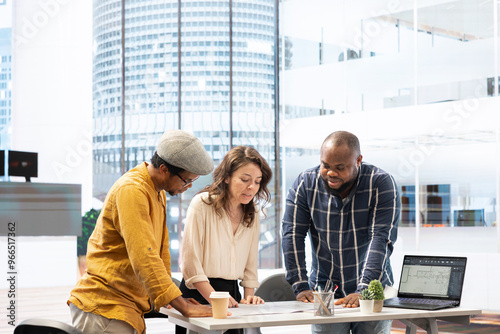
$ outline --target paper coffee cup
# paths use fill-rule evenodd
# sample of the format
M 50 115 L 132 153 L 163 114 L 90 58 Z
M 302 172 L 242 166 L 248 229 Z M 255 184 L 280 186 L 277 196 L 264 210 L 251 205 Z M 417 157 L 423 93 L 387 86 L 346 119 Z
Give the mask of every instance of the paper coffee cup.
M 218 319 L 223 319 L 227 318 L 228 306 L 228 302 L 230 295 L 228 292 L 225 292 L 215 291 L 210 294 L 211 304 L 212 306 L 213 318 Z

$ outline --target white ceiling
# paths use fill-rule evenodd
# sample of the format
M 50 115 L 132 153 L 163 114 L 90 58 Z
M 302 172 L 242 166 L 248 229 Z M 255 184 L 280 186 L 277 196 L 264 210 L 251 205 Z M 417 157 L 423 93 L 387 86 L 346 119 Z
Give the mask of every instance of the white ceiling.
M 459 1 L 448 1 L 438 4 L 421 7 L 420 5 L 416 14 L 419 27 L 428 26 L 443 32 L 447 32 L 450 36 L 461 35 L 465 35 L 469 38 L 474 39 L 490 38 L 494 35 L 493 12 L 493 1 L 489 0 L 461 0 Z M 393 13 L 392 17 L 410 22 L 414 22 L 414 9 Z
M 413 24 L 415 16 L 420 29 L 434 28 L 440 33 L 446 32 L 452 36 L 465 34 L 470 38 L 487 38 L 493 36 L 493 0 L 434 0 L 400 1 L 375 0 L 362 2 L 358 1 L 334 0 L 289 0 L 281 3 L 280 12 L 280 30 L 290 37 L 341 45 L 343 40 L 348 40 L 353 37 L 348 35 L 360 26 L 361 22 L 375 18 L 392 22 L 397 19 Z M 415 2 L 418 9 L 415 14 L 414 7 Z

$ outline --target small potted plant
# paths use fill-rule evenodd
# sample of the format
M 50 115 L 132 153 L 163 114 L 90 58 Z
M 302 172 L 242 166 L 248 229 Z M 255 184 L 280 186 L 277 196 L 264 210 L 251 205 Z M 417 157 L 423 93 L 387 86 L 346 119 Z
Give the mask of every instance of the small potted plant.
M 383 302 L 385 298 L 384 291 L 384 289 L 380 281 L 376 280 L 372 280 L 369 284 L 367 290 L 369 290 L 373 296 L 374 302 L 374 306 L 373 311 L 376 312 L 381 312 L 383 307 Z
M 359 297 L 360 311 L 363 313 L 372 313 L 374 308 L 374 297 L 372 292 L 368 289 L 365 289 L 361 291 L 360 299 Z

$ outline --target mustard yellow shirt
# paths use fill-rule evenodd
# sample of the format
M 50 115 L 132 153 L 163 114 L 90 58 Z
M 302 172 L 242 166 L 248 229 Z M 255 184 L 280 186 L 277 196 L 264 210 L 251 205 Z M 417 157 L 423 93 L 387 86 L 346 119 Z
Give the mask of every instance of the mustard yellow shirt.
M 186 220 L 182 241 L 181 252 L 181 267 L 186 286 L 190 289 L 195 289 L 194 283 L 208 281 L 208 277 L 213 278 L 221 278 L 229 280 L 241 280 L 240 285 L 247 288 L 257 288 L 259 284 L 257 271 L 258 265 L 258 251 L 260 227 L 260 220 L 258 211 L 255 216 L 255 220 L 251 227 L 239 226 L 234 235 L 230 218 L 224 210 L 222 217 L 217 215 L 212 205 L 207 205 L 203 201 L 208 202 L 208 192 L 203 192 L 195 196 L 192 200 L 187 211 Z
M 168 231 L 166 225 L 166 195 L 164 191 L 157 192 L 147 170 L 148 164 L 144 162 L 120 177 L 109 191 L 94 230 L 88 242 L 87 259 L 87 271 L 72 290 L 69 301 L 84 311 L 100 315 L 110 319 L 124 320 L 131 325 L 140 333 L 145 333 L 144 313 L 151 310 L 151 299 L 156 309 L 167 305 L 172 300 L 182 295 L 180 291 L 171 279 L 171 274 Z

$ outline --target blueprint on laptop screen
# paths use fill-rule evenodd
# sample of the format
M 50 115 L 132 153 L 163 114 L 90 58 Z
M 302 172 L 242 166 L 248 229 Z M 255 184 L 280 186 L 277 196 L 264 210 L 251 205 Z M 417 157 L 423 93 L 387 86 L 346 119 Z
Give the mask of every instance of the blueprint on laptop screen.
M 404 293 L 417 294 L 421 294 L 427 296 L 431 296 L 444 297 L 448 295 L 448 291 L 451 273 L 451 267 L 447 266 L 434 266 L 412 265 L 406 265 L 403 269 L 402 277 L 401 278 L 400 291 Z

